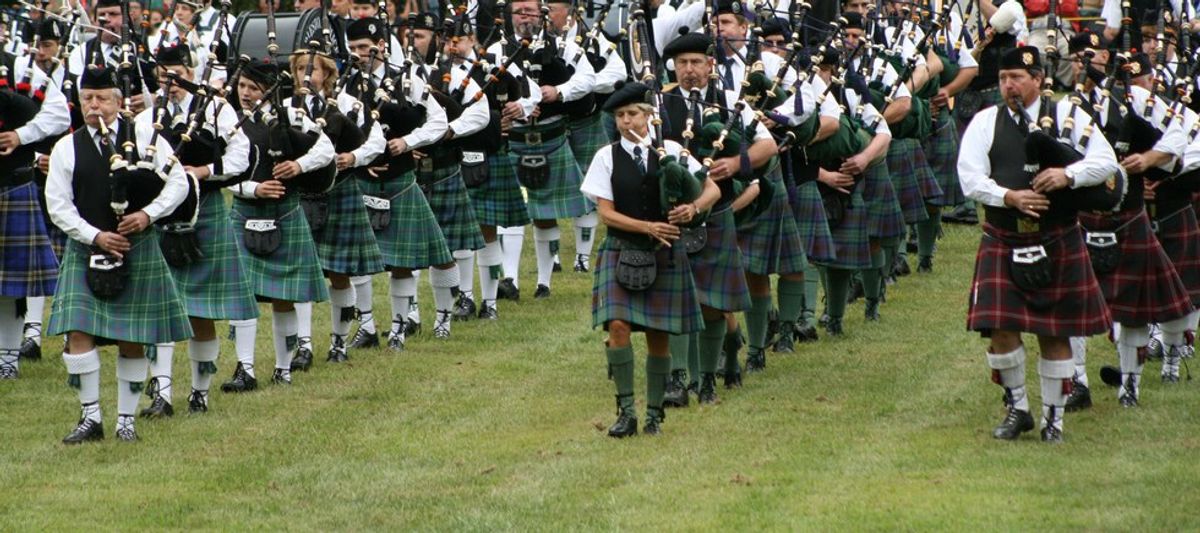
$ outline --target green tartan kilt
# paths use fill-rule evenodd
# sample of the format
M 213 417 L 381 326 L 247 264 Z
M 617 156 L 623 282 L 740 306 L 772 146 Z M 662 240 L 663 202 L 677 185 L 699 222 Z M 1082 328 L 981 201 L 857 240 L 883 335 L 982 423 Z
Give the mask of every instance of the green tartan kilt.
M 660 331 L 676 334 L 683 334 L 696 332 L 703 328 L 701 310 L 688 260 L 682 247 L 664 247 L 656 251 L 657 276 L 653 284 L 643 291 L 632 292 L 621 287 L 616 278 L 616 266 L 620 252 L 610 247 L 610 240 L 606 239 L 598 255 L 595 272 L 592 305 L 593 327 L 602 326 L 606 329 L 611 320 L 627 321 L 633 331 Z
M 394 180 L 382 183 L 368 179 L 360 181 L 360 186 L 364 194 L 387 199 L 391 202 L 391 220 L 387 227 L 374 233 L 387 268 L 402 269 L 420 269 L 450 263 L 453 259 L 442 231 L 432 210 L 416 183 L 414 174 L 410 172 Z
M 705 224 L 707 239 L 705 246 L 701 251 L 688 256 L 699 302 L 701 305 L 728 312 L 744 311 L 750 308 L 751 302 L 740 249 L 738 248 L 736 226 L 732 210 L 726 207 L 720 212 L 710 214 Z
M 478 250 L 484 247 L 484 240 L 462 177 L 460 165 L 455 165 L 449 168 L 435 169 L 427 175 L 418 174 L 422 190 L 442 232 L 448 248 L 452 251 L 463 250 Z
M 796 192 L 794 200 L 790 204 L 795 220 L 798 232 L 807 257 L 811 262 L 822 263 L 833 260 L 835 256 L 835 249 L 819 189 L 815 181 L 802 184 L 796 186 Z
M 196 235 L 203 257 L 197 261 L 179 268 L 168 265 L 174 278 L 179 294 L 184 301 L 188 316 L 216 320 L 241 320 L 257 318 L 259 314 L 254 294 L 243 268 L 224 196 L 219 192 L 202 193 L 195 227 Z
M 867 214 L 867 223 L 869 238 L 880 239 L 892 238 L 902 236 L 906 230 L 902 210 L 889 175 L 887 164 L 873 164 L 867 169 L 864 180 L 863 197 L 868 207 Z
M 799 273 L 805 270 L 807 262 L 795 219 L 791 211 L 787 194 L 783 191 L 779 169 L 777 168 L 760 180 L 760 184 L 766 180 L 770 180 L 776 191 L 769 208 L 752 220 L 737 227 L 739 245 L 743 258 L 746 272 L 761 275 Z
M 890 144 L 887 156 L 887 163 L 891 179 L 902 208 L 906 225 L 927 220 L 929 215 L 925 204 L 941 194 L 926 161 L 920 143 L 914 139 L 893 139 Z
M 871 257 L 868 233 L 868 225 L 869 209 L 863 197 L 863 191 L 866 187 L 865 180 L 856 185 L 851 196 L 851 207 L 847 209 L 841 223 L 831 229 L 832 239 L 834 243 L 836 252 L 835 258 L 827 261 L 813 260 L 823 266 L 851 270 L 863 269 L 871 267 Z M 884 166 L 882 163 L 873 166 Z
M 516 176 L 516 162 L 508 151 L 488 154 L 489 179 L 479 187 L 467 189 L 478 223 L 485 226 L 520 227 L 529 224 L 530 220 L 521 187 Z
M 937 128 L 929 138 L 924 142 L 923 147 L 928 160 L 929 166 L 942 193 L 940 197 L 930 201 L 931 204 L 941 206 L 955 206 L 965 202 L 965 196 L 960 187 L 957 170 L 957 158 L 959 150 L 958 130 L 952 114 L 947 110 L 943 109 L 942 113 L 937 118 Z
M 353 177 L 347 177 L 337 182 L 327 194 L 328 218 L 325 227 L 313 235 L 323 271 L 353 276 L 370 275 L 384 271 L 383 259 L 370 224 L 357 180 Z
M 51 314 L 45 335 L 54 336 L 76 331 L 92 335 L 101 344 L 117 341 L 145 344 L 169 343 L 190 339 L 193 334 L 183 302 L 179 297 L 175 283 L 161 252 L 157 230 L 150 229 L 129 238 L 132 248 L 124 255 L 131 274 L 125 291 L 111 300 L 100 300 L 94 297 L 85 279 L 91 253 L 89 247 L 74 240 L 69 241 L 61 267 L 58 286 L 51 307 Z
M 236 198 L 231 216 L 235 236 L 243 265 L 255 295 L 262 299 L 296 302 L 321 302 L 328 299 L 328 292 L 310 228 L 299 204 L 298 195 L 289 194 L 274 204 L 256 205 Z M 244 242 L 244 225 L 246 220 L 253 218 L 275 218 L 282 234 L 282 243 L 271 256 L 262 257 L 252 254 L 246 249 Z
M 550 168 L 550 177 L 545 187 L 534 190 L 527 189 L 527 209 L 530 218 L 534 220 L 549 220 L 578 217 L 589 212 L 589 206 L 579 189 L 582 183 L 582 173 L 565 135 L 538 145 L 531 145 L 510 141 L 510 149 L 515 173 L 519 155 L 546 155 Z
M 568 136 L 571 149 L 578 163 L 580 169 L 588 169 L 597 151 L 602 147 L 610 143 L 602 121 L 602 113 L 598 112 L 591 116 L 575 119 L 571 119 L 568 126 Z

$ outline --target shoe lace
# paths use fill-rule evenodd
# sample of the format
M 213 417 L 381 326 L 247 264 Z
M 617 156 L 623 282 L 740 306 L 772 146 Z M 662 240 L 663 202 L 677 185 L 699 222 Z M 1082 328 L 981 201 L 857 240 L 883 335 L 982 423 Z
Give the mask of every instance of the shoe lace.
M 344 351 L 346 344 L 345 340 L 345 336 L 336 334 L 331 334 L 331 349 Z
M 19 354 L 19 350 L 6 350 L 0 350 L 0 376 L 16 375 L 18 370 L 17 365 Z
M 155 376 L 149 379 L 146 393 L 148 397 L 152 398 L 152 402 L 156 405 L 161 401 L 165 401 L 160 394 L 165 387 L 170 386 L 171 382 L 171 378 L 167 376 Z M 165 380 L 165 384 L 161 383 Z
M 207 407 L 208 401 L 208 391 L 193 390 L 189 396 L 189 404 L 201 404 Z
M 437 318 L 435 322 L 434 331 L 436 335 L 449 335 L 450 331 L 449 327 L 449 323 L 451 316 L 451 311 L 437 311 Z

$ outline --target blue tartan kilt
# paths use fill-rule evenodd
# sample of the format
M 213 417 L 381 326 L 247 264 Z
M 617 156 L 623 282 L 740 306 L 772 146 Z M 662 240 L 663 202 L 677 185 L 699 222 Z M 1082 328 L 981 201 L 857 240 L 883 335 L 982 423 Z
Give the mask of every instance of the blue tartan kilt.
M 610 143 L 602 119 L 601 113 L 597 111 L 594 115 L 577 119 L 571 119 L 568 125 L 568 136 L 570 145 L 580 169 L 588 169 L 598 149 Z
M 299 204 L 298 195 L 290 194 L 275 203 L 258 205 L 235 199 L 234 208 L 230 215 L 244 270 L 249 279 L 254 294 L 262 299 L 296 302 L 321 302 L 328 299 L 328 291 L 310 228 Z M 246 220 L 255 218 L 274 218 L 282 234 L 282 243 L 272 255 L 263 257 L 251 253 L 246 249 L 244 241 L 244 225 Z
M 396 179 L 383 183 L 367 179 L 359 182 L 364 194 L 387 199 L 391 202 L 391 221 L 387 227 L 375 232 L 376 240 L 387 268 L 416 270 L 451 263 L 453 259 L 442 231 L 424 195 L 416 184 L 414 173 L 410 172 Z
M 727 312 L 743 311 L 750 308 L 751 302 L 740 250 L 737 243 L 736 227 L 732 210 L 726 208 L 719 212 L 710 214 L 705 224 L 707 240 L 704 248 L 698 252 L 689 256 L 692 275 L 694 279 L 698 298 L 701 305 Z
M 935 177 L 936 182 L 942 193 L 940 197 L 930 200 L 931 204 L 939 206 L 956 206 L 965 202 L 965 196 L 959 183 L 957 168 L 957 160 L 959 149 L 958 129 L 952 114 L 944 110 L 937 118 L 937 128 L 925 142 L 923 148 L 928 160 L 929 166 Z
M 791 199 L 790 205 L 795 219 L 798 232 L 808 260 L 817 263 L 826 263 L 835 259 L 835 244 L 828 223 L 820 192 L 817 183 L 813 181 L 795 186 L 796 194 Z
M 807 265 L 804 250 L 787 195 L 783 189 L 778 167 L 759 180 L 761 186 L 769 181 L 770 185 L 776 187 L 776 192 L 769 208 L 752 220 L 737 227 L 739 247 L 742 253 L 746 272 L 759 275 L 784 274 L 803 272 Z
M 867 221 L 869 214 L 869 208 L 863 198 L 862 192 L 865 187 L 865 181 L 857 184 L 853 191 L 851 205 L 846 211 L 842 221 L 837 225 L 831 228 L 832 238 L 835 245 L 836 254 L 834 259 L 823 261 L 813 260 L 823 266 L 851 270 L 863 269 L 871 267 L 871 259 Z
M 327 194 L 328 218 L 325 227 L 313 234 L 318 255 L 323 271 L 352 276 L 370 275 L 384 271 L 383 259 L 370 224 L 357 179 L 353 177 L 347 177 L 339 180 Z
M 168 265 L 172 273 L 180 296 L 184 302 L 188 316 L 216 320 L 241 320 L 257 318 L 259 314 L 253 291 L 243 269 L 227 206 L 223 195 L 219 192 L 202 193 L 195 227 L 196 235 L 203 257 L 181 268 Z
M 929 215 L 926 205 L 926 200 L 941 194 L 938 190 L 936 195 L 932 193 L 936 186 L 919 142 L 914 139 L 893 139 L 888 149 L 887 162 L 891 178 L 903 211 L 905 223 L 912 224 L 927 220 Z
M 903 213 L 890 177 L 887 165 L 880 163 L 870 165 L 865 174 L 863 193 L 863 198 L 867 205 L 867 220 L 868 236 L 873 239 L 885 239 L 899 237 L 905 234 L 905 227 Z
M 521 227 L 530 223 L 529 217 L 524 196 L 516 175 L 516 161 L 508 151 L 503 151 L 488 155 L 489 179 L 479 187 L 467 189 L 478 223 L 485 226 L 512 227 Z
M 37 187 L 32 181 L 22 185 L 0 190 L 0 297 L 14 298 L 48 296 L 55 293 L 59 272 L 59 261 L 51 246 Z
M 550 179 L 544 188 L 533 190 L 527 189 L 527 209 L 530 218 L 534 220 L 551 220 L 576 217 L 589 213 L 589 207 L 580 190 L 583 176 L 577 161 L 567 141 L 567 135 L 549 140 L 539 145 L 531 145 L 510 141 L 510 147 L 514 172 L 519 164 L 518 159 L 520 155 L 546 155 L 550 169 Z
M 130 271 L 129 283 L 123 293 L 109 300 L 101 300 L 94 297 L 85 279 L 91 253 L 90 248 L 74 240 L 69 242 L 64 256 L 59 283 L 51 305 L 51 314 L 45 335 L 53 336 L 75 331 L 89 334 L 97 338 L 98 344 L 120 341 L 142 344 L 151 344 L 175 342 L 191 338 L 193 334 L 183 302 L 179 297 L 175 283 L 161 252 L 157 230 L 152 228 L 130 237 L 131 250 L 125 254 L 124 260 Z
M 606 239 L 597 257 L 592 303 L 593 327 L 602 326 L 607 329 L 609 321 L 618 320 L 628 322 L 633 331 L 660 331 L 676 334 L 697 332 L 703 328 L 703 321 L 689 261 L 682 247 L 664 247 L 657 250 L 656 255 L 657 274 L 654 283 L 643 291 L 633 292 L 626 290 L 617 282 L 616 267 L 620 252 L 611 247 L 610 240 Z
M 450 251 L 467 250 L 475 251 L 483 248 L 485 243 L 461 174 L 461 167 L 456 164 L 452 168 L 436 169 L 428 176 L 429 185 L 425 185 L 426 178 L 422 178 L 422 190 L 442 232 Z

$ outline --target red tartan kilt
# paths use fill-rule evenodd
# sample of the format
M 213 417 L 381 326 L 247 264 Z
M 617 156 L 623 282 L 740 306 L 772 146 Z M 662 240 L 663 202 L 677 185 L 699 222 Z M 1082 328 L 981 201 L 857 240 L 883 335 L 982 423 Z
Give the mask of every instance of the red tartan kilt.
M 1151 229 L 1149 219 L 1143 209 L 1135 213 L 1125 212 L 1102 216 L 1081 213 L 1079 218 L 1084 227 L 1093 231 L 1115 231 L 1122 258 L 1115 270 L 1097 278 L 1114 320 L 1124 325 L 1137 326 L 1168 321 L 1187 315 L 1193 308 L 1190 297 L 1173 265 Z
M 1078 225 L 1034 234 L 1020 234 L 1000 229 L 985 223 L 984 232 L 976 259 L 976 267 L 968 309 L 968 329 L 979 332 L 986 337 L 994 330 L 1022 332 L 1051 337 L 1089 336 L 1108 332 L 1112 320 L 1096 280 Z M 1010 278 L 1010 261 L 1013 248 L 1043 244 L 1051 261 L 1054 275 L 1051 285 L 1036 291 L 1023 291 Z
M 1185 287 L 1189 292 L 1193 305 L 1200 305 L 1200 226 L 1194 209 L 1189 206 L 1182 211 L 1159 223 L 1158 238 L 1166 255 L 1170 258 Z

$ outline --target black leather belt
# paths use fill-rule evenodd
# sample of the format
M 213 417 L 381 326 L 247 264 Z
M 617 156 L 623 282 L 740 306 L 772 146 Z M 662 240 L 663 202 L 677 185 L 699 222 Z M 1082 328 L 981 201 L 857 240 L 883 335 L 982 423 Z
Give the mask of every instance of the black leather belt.
M 566 125 L 560 122 L 543 130 L 534 129 L 533 131 L 519 132 L 514 130 L 509 132 L 508 138 L 510 142 L 515 142 L 533 145 L 537 145 L 546 143 L 558 138 L 566 133 Z

